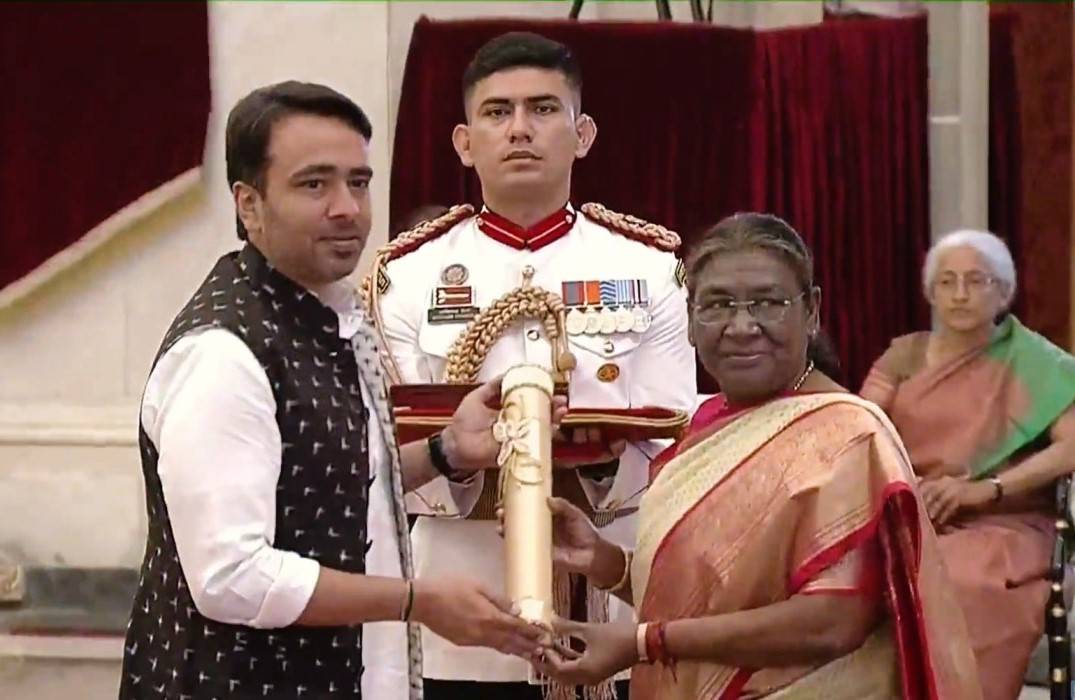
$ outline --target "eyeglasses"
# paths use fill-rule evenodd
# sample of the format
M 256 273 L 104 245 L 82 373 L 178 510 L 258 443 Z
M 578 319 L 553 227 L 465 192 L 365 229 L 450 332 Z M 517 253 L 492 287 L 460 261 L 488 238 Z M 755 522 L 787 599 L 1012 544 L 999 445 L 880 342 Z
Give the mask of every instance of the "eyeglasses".
M 955 293 L 958 289 L 961 281 L 964 289 L 971 294 L 979 294 L 998 282 L 997 278 L 978 272 L 970 272 L 963 274 L 947 273 L 935 281 L 936 289 L 947 294 Z
M 804 298 L 806 290 L 791 298 L 764 298 L 739 301 L 731 299 L 717 299 L 703 306 L 695 304 L 693 308 L 693 316 L 696 321 L 705 325 L 726 325 L 732 322 L 740 309 L 745 310 L 753 320 L 762 325 L 773 325 L 781 323 L 786 317 L 789 309 L 796 301 Z

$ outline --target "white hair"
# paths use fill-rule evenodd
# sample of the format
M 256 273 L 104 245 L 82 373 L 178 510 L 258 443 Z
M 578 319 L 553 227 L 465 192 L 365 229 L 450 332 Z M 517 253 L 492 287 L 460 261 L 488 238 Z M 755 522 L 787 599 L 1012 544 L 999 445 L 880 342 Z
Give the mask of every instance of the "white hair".
M 937 269 L 944 252 L 956 247 L 971 247 L 983 258 L 991 274 L 1000 282 L 1000 290 L 1007 306 L 1015 295 L 1017 278 L 1014 262 L 1009 249 L 1003 240 L 988 231 L 964 229 L 946 234 L 932 245 L 926 256 L 922 271 L 922 280 L 925 293 L 928 299 L 937 273 Z

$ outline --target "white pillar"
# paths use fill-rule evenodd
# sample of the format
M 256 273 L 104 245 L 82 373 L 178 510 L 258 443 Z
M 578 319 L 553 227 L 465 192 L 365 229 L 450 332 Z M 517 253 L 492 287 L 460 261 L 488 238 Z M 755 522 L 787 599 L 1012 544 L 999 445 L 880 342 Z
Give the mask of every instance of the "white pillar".
M 928 3 L 929 131 L 931 233 L 934 239 L 953 229 L 967 227 L 986 228 L 988 223 L 988 104 L 989 92 L 988 3 L 954 2 L 950 3 Z

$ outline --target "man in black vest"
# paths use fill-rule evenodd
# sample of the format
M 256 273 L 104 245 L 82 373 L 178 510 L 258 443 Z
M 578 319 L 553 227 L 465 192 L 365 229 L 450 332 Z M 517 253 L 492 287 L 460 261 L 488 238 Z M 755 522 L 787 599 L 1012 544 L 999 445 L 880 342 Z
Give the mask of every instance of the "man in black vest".
M 471 579 L 413 579 L 402 495 L 439 475 L 491 467 L 498 448 L 490 433 L 498 387 L 490 383 L 468 396 L 445 431 L 429 441 L 397 446 L 376 341 L 346 276 L 354 270 L 370 230 L 369 120 L 355 103 L 325 86 L 288 82 L 256 90 L 238 103 L 229 116 L 226 134 L 227 175 L 235 200 L 242 250 L 222 257 L 167 331 L 149 378 L 141 406 L 140 445 L 147 496 L 148 542 L 126 640 L 120 698 L 415 698 L 421 695 L 417 623 L 458 644 L 489 646 L 524 657 L 536 653 L 539 632 L 512 614 L 510 603 Z

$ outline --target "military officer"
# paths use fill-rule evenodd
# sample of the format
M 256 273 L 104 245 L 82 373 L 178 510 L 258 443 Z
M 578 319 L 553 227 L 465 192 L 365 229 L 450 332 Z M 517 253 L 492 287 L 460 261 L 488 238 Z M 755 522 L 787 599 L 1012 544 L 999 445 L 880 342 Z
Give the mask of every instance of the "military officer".
M 596 136 L 596 123 L 581 111 L 581 73 L 566 46 L 531 33 L 509 33 L 493 39 L 478 51 L 463 76 L 466 122 L 455 127 L 452 139 L 463 165 L 477 169 L 485 205 L 478 211 L 464 204 L 405 233 L 381 250 L 368 284 L 374 312 L 390 353 L 388 369 L 403 383 L 442 382 L 452 343 L 480 311 L 524 282 L 561 295 L 568 309 L 566 327 L 577 366 L 571 376 L 569 400 L 572 407 L 665 407 L 692 411 L 696 395 L 694 354 L 687 337 L 687 313 L 682 268 L 674 254 L 679 238 L 665 228 L 588 203 L 577 207 L 569 201 L 573 161 L 586 155 Z M 447 473 L 410 497 L 411 511 L 420 515 L 412 533 L 417 576 L 468 572 L 503 590 L 503 548 L 493 516 L 495 473 L 460 481 Z M 571 498 L 589 513 L 605 536 L 633 547 L 637 503 L 646 486 L 648 461 L 663 447 L 656 441 L 626 445 L 590 445 L 590 456 L 574 460 L 598 464 L 557 464 L 578 469 L 558 473 L 557 486 L 566 481 Z M 519 658 L 455 646 L 426 630 L 423 639 L 427 698 L 541 698 L 540 689 L 524 685 L 530 668 Z M 550 365 L 552 351 L 540 320 L 525 319 L 510 325 L 485 356 L 478 379 L 495 376 L 522 362 Z M 630 619 L 634 612 L 622 602 L 589 592 L 591 620 L 608 605 L 612 619 Z M 586 690 L 587 698 L 609 693 L 607 688 Z

